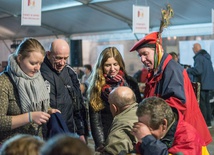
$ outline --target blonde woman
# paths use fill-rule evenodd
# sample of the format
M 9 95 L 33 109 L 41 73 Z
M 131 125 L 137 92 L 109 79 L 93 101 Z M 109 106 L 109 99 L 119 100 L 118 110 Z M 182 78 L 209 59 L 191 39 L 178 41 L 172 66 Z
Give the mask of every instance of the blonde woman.
M 1 145 L 4 141 L 17 134 L 26 134 L 37 135 L 42 136 L 42 125 L 48 121 L 50 117 L 50 113 L 54 113 L 59 110 L 53 109 L 48 111 L 49 105 L 49 94 L 44 82 L 44 80 L 40 72 L 40 67 L 45 55 L 45 51 L 43 47 L 37 40 L 32 38 L 29 38 L 22 41 L 22 42 L 18 47 L 15 53 L 9 56 L 8 65 L 5 71 L 0 74 L 0 98 L 1 102 L 0 113 L 0 143 Z
M 131 88 L 135 93 L 138 104 L 141 100 L 140 92 L 138 86 L 137 81 L 126 73 L 124 61 L 120 53 L 117 48 L 113 47 L 108 47 L 103 50 L 100 54 L 94 67 L 90 77 L 89 78 L 88 94 L 89 104 L 89 110 L 91 129 L 92 135 L 95 142 L 95 147 L 96 151 L 101 151 L 103 148 L 106 139 L 108 135 L 108 132 L 112 122 L 113 118 L 109 107 L 108 96 L 111 91 L 116 87 L 123 86 L 127 86 Z

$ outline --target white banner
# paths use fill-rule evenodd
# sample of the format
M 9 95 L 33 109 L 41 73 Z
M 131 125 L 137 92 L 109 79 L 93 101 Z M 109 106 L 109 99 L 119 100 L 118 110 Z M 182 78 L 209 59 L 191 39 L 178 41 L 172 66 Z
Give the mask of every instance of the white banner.
M 22 8 L 21 21 L 21 25 L 28 25 L 37 26 L 41 26 L 41 0 L 22 0 Z
M 212 20 L 212 32 L 214 35 L 214 9 L 212 9 L 212 15 L 211 18 L 212 16 L 211 22 Z
M 141 6 L 137 6 L 133 5 L 133 33 L 139 33 L 148 34 L 149 32 L 149 7 Z

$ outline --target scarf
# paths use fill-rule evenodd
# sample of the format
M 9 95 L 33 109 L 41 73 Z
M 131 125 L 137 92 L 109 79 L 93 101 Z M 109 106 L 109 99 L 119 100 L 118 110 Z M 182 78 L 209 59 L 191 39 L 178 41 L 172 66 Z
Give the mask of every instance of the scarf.
M 25 74 L 21 69 L 14 58 L 14 56 L 13 54 L 9 56 L 8 61 L 8 65 L 6 70 L 14 82 L 17 88 L 19 96 L 22 114 L 30 111 L 43 111 L 47 112 L 49 105 L 50 100 L 49 99 L 49 94 L 47 88 L 46 88 L 44 80 L 40 72 L 35 73 L 33 77 L 31 77 Z
M 123 72 L 123 71 L 120 70 L 116 76 L 112 77 L 108 76 L 110 75 L 104 74 L 104 76 L 106 80 L 106 84 L 102 87 L 102 91 L 101 93 L 102 99 L 106 102 L 108 102 L 108 96 L 111 91 L 115 88 L 119 86 L 128 86 L 128 85 L 124 79 L 124 75 L 125 76 Z

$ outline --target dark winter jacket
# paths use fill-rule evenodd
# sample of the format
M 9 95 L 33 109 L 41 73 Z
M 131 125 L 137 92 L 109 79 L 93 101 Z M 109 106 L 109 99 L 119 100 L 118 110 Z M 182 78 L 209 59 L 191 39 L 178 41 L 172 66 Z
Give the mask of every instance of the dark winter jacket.
M 84 120 L 83 116 L 85 115 L 85 109 L 83 105 L 83 99 L 81 94 L 79 81 L 77 77 L 77 75 L 74 71 L 69 65 L 65 66 L 61 72 L 59 73 L 54 69 L 52 67 L 50 62 L 46 56 L 43 63 L 41 67 L 41 72 L 45 80 L 47 87 L 49 87 L 50 93 L 50 106 L 53 108 L 59 109 L 61 111 L 62 117 L 65 121 L 67 125 L 70 132 L 79 134 L 80 135 L 84 135 L 85 133 L 84 124 Z
M 204 90 L 214 90 L 214 83 L 213 81 L 214 77 L 214 73 L 212 64 L 210 55 L 204 50 L 201 50 L 193 57 L 194 61 L 194 67 L 187 69 L 187 71 L 189 75 L 193 75 L 194 78 L 193 79 L 194 82 L 200 82 L 201 84 L 201 89 Z
M 95 144 L 95 148 L 100 146 L 104 144 L 104 143 L 107 138 L 113 119 L 113 117 L 110 110 L 110 106 L 108 102 L 105 102 L 105 108 L 102 110 L 98 112 L 94 112 L 93 110 L 89 105 L 90 122 L 91 126 L 91 130 L 92 134 Z M 132 77 L 130 76 L 126 76 L 125 79 L 128 84 L 128 86 L 132 89 L 136 96 L 137 102 L 138 104 L 141 100 L 141 98 L 139 89 L 137 81 Z

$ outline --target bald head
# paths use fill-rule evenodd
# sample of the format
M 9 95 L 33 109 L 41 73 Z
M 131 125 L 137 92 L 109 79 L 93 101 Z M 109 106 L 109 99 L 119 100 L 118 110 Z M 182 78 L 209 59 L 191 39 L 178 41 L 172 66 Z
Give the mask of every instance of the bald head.
M 116 88 L 109 94 L 109 103 L 112 104 L 113 104 L 118 107 L 116 108 L 122 109 L 128 105 L 130 105 L 136 102 L 136 98 L 134 92 L 128 87 L 124 86 L 121 86 Z
M 56 54 L 64 52 L 68 52 L 69 53 L 70 52 L 70 48 L 68 44 L 65 40 L 61 39 L 57 39 L 55 40 L 51 43 L 50 50 L 52 52 Z
M 193 51 L 195 54 L 199 52 L 201 49 L 201 45 L 199 43 L 195 43 L 193 46 Z
M 67 59 L 68 59 L 70 51 L 70 48 L 68 44 L 65 40 L 61 39 L 57 39 L 53 41 L 50 46 L 50 50 L 47 55 L 49 60 L 52 65 L 52 66 L 57 72 L 61 72 L 64 67 L 65 67 Z

